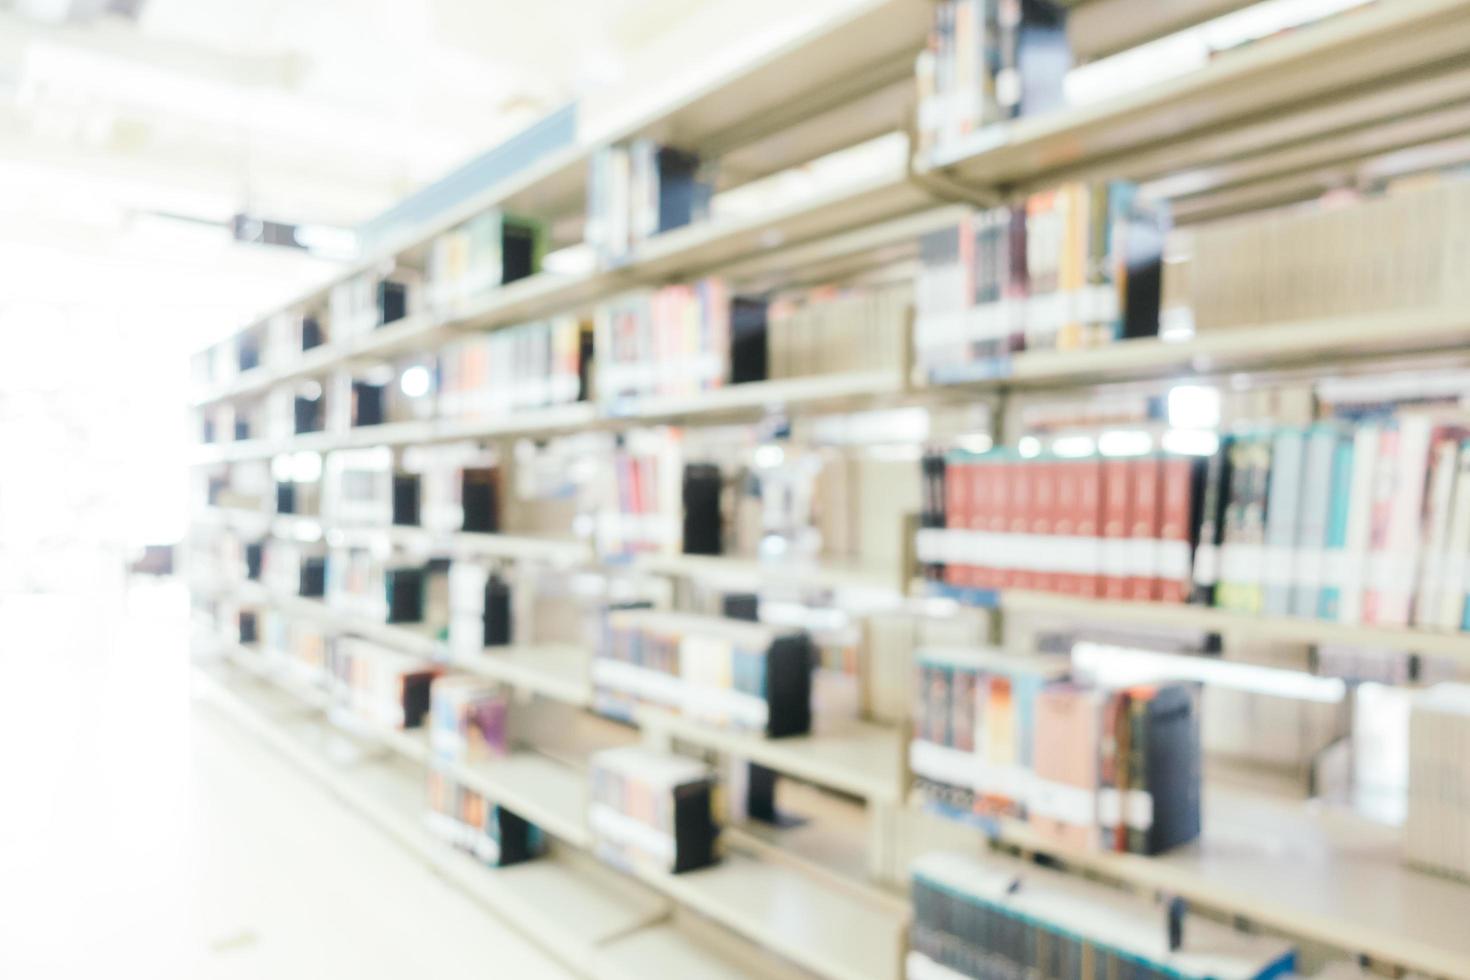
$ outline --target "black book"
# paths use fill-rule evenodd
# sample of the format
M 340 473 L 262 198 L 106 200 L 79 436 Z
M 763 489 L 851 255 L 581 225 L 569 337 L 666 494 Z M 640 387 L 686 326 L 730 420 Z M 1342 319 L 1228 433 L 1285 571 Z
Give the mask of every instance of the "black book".
M 256 613 L 252 610 L 240 610 L 237 621 L 239 642 L 242 645 L 250 645 L 256 643 L 258 639 L 258 623 Z
M 766 734 L 771 737 L 778 737 L 805 734 L 811 730 L 811 679 L 815 658 L 811 640 L 804 632 L 775 638 L 767 652 L 766 675 L 766 697 L 769 708 Z
M 421 525 L 420 480 L 418 474 L 398 473 L 393 475 L 392 523 L 396 526 L 408 526 L 415 527 Z
M 287 481 L 282 481 L 276 483 L 276 513 L 284 515 L 293 515 L 296 510 L 296 496 L 294 484 Z
M 366 381 L 354 380 L 352 384 L 352 426 L 368 426 L 382 424 L 384 420 L 385 396 L 385 386 L 372 384 Z
M 238 370 L 243 373 L 259 366 L 260 360 L 260 347 L 259 342 L 254 336 L 242 336 L 239 341 L 237 349 L 237 358 Z
M 384 574 L 386 595 L 388 606 L 387 623 L 415 623 L 423 621 L 426 589 L 426 574 L 424 569 L 416 567 L 388 569 Z
M 206 444 L 211 444 L 215 442 L 216 438 L 216 427 L 213 418 L 209 417 L 204 417 L 202 424 L 202 441 Z
M 299 580 L 299 594 L 303 597 L 321 597 L 325 595 L 326 573 L 326 558 L 321 556 L 310 556 L 302 559 Z
M 730 317 L 731 328 L 730 383 L 736 384 L 766 380 L 768 368 L 767 328 L 767 302 L 763 299 L 737 296 L 732 299 Z
M 497 533 L 499 529 L 498 518 L 498 470 L 493 467 L 469 468 L 462 471 L 462 486 L 463 530 L 467 532 L 484 533 Z
M 1181 684 L 1160 687 L 1152 696 L 1142 700 L 1135 696 L 1132 702 L 1135 719 L 1134 736 L 1142 735 L 1141 750 L 1134 756 L 1141 762 L 1142 786 L 1152 799 L 1152 821 L 1146 829 L 1129 831 L 1129 849 L 1137 853 L 1155 855 L 1196 839 L 1201 828 L 1201 755 L 1199 725 L 1194 688 Z
M 377 325 L 381 326 L 389 324 L 401 319 L 406 315 L 407 288 L 405 284 L 388 280 L 378 282 L 376 293 Z
M 262 569 L 263 547 L 262 542 L 251 542 L 246 544 L 244 549 L 246 569 L 246 579 L 253 581 L 259 581 Z
M 714 864 L 716 858 L 715 846 L 718 835 L 718 827 L 713 820 L 712 785 L 708 780 L 676 786 L 672 789 L 675 845 L 672 872 L 677 874 Z
M 703 218 L 707 212 L 711 196 L 711 186 L 699 178 L 700 161 L 698 155 L 669 147 L 660 147 L 655 154 L 658 185 L 658 211 L 656 232 L 660 233 L 684 226 Z
M 315 316 L 309 315 L 303 318 L 301 329 L 301 348 L 303 352 L 308 351 L 323 344 L 325 339 L 319 320 Z
M 298 395 L 294 398 L 294 414 L 295 434 L 301 434 L 318 431 L 322 428 L 322 402 L 320 397 L 314 398 Z
M 501 244 L 502 254 L 501 284 L 507 284 L 527 277 L 537 272 L 539 229 L 534 223 L 519 221 L 507 216 L 502 218 Z
M 758 622 L 759 595 L 752 593 L 731 593 L 723 596 L 722 603 L 722 614 L 725 618 L 753 622 Z
M 1047 0 L 1020 0 L 999 3 L 997 8 L 1000 37 L 1001 78 L 1011 79 L 1008 83 L 996 84 L 1003 114 L 1012 118 L 1047 112 L 1065 106 L 1064 79 L 1073 62 L 1065 28 L 1066 8 Z
M 501 806 L 495 805 L 490 808 L 486 818 L 485 831 L 497 845 L 498 858 L 493 864 L 502 867 L 523 863 L 536 857 L 540 853 L 543 837 L 539 828 L 524 818 Z
M 1231 497 L 1233 436 L 1223 435 L 1217 450 L 1206 462 L 1202 491 L 1197 496 L 1199 500 L 1195 553 L 1196 563 L 1190 601 L 1198 604 L 1213 605 L 1217 586 L 1220 550 L 1224 542 L 1228 509 Z
M 723 524 L 720 506 L 722 479 L 718 465 L 706 463 L 686 464 L 683 476 L 683 553 L 697 555 L 717 555 L 722 553 L 722 536 Z
M 510 586 L 496 575 L 491 575 L 486 584 L 484 595 L 484 624 L 483 643 L 484 647 L 505 646 L 511 644 L 512 630 L 512 596 Z

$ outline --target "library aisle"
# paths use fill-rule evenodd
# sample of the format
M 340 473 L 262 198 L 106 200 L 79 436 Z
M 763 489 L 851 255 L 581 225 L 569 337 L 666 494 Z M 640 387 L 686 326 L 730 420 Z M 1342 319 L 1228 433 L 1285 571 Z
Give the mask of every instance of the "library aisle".
M 494 960 L 511 976 L 560 980 L 567 972 L 290 764 L 196 691 L 187 652 L 187 595 L 182 585 L 142 581 L 103 595 L 0 595 L 0 764 L 7 786 L 0 809 L 0 977 L 29 980 L 107 975 L 187 980 L 272 977 L 281 980 L 349 976 L 371 980 L 456 974 L 466 963 Z M 60 713 L 39 692 L 64 692 L 69 707 Z

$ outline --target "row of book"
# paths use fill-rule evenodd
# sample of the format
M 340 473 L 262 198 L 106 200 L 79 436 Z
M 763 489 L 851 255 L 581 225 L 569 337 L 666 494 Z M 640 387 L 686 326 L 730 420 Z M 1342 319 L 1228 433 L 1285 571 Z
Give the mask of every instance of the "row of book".
M 1069 848 L 1155 855 L 1197 838 L 1200 830 L 1200 733 L 1196 691 L 1186 685 L 1172 684 L 1105 690 L 1070 680 L 1066 657 L 1012 657 L 995 651 L 966 649 L 919 650 L 910 763 L 926 806 L 944 815 L 980 824 L 1002 817 L 1022 819 L 1043 837 Z
M 1392 187 L 1374 197 L 1257 213 L 1225 221 L 1197 224 L 1176 233 L 1165 275 L 1165 295 L 1168 308 L 1188 310 L 1196 332 L 1277 322 L 1400 310 L 1456 308 L 1470 300 L 1470 288 L 1462 271 L 1470 260 L 1470 181 L 1461 174 L 1444 174 Z
M 333 286 L 329 294 L 328 307 L 332 338 L 338 342 L 394 323 L 408 316 L 411 287 L 417 284 L 418 276 L 405 269 L 394 269 L 387 272 L 372 270 L 357 274 Z
M 601 750 L 590 757 L 591 792 L 588 819 L 594 838 L 594 853 L 612 865 L 637 872 L 678 873 L 706 866 L 717 860 L 718 825 L 715 820 L 716 780 L 711 768 L 696 760 L 639 747 Z
M 381 449 L 339 451 L 326 456 L 320 494 L 320 514 L 338 527 L 420 527 L 437 532 L 497 533 L 501 527 L 503 496 L 501 473 L 493 453 L 469 446 L 420 447 L 404 455 L 397 467 L 391 454 Z M 298 513 L 297 507 L 282 511 L 278 492 L 278 513 Z
M 506 867 L 526 862 L 546 853 L 546 837 L 541 828 L 457 781 L 452 774 L 431 768 L 428 778 L 428 809 L 425 816 L 426 825 L 432 833 L 453 846 L 465 851 L 490 867 Z
M 585 240 L 603 266 L 614 265 L 626 259 L 640 243 L 653 236 L 707 218 L 713 190 L 711 182 L 703 176 L 699 156 L 645 138 L 598 148 L 589 161 Z
M 1409 410 L 1398 413 L 1224 434 L 1210 457 L 1161 454 L 1059 458 L 1001 450 L 979 455 L 960 452 L 928 456 L 923 464 L 924 504 L 917 551 L 929 578 L 957 587 L 987 590 L 1021 588 L 1107 598 L 1201 603 L 1242 612 L 1449 631 L 1466 630 L 1470 567 L 1470 417 L 1457 411 Z
M 1041 0 L 941 0 L 933 5 L 934 18 L 927 45 L 917 58 L 916 71 L 918 93 L 917 148 L 922 158 L 938 148 L 950 147 L 970 134 L 998 121 L 1047 111 L 1063 104 L 1065 75 L 1072 62 L 1066 35 L 1066 10 L 1062 5 Z
M 595 708 L 600 712 L 618 718 L 632 718 L 639 704 L 648 704 L 722 727 L 760 732 L 775 737 L 806 733 L 810 729 L 812 646 L 805 633 L 730 620 L 641 609 L 611 609 L 605 617 L 603 633 L 592 663 Z
M 430 711 L 432 686 L 440 681 L 443 670 L 418 658 L 356 637 L 339 636 L 326 643 L 325 670 L 325 687 L 339 705 L 368 725 L 390 730 L 417 729 L 424 725 Z
M 1154 335 L 1158 332 L 1163 250 L 1167 219 L 1163 206 L 1144 201 L 1135 185 L 1124 182 L 1072 183 L 1030 195 L 1021 203 L 966 215 L 956 226 L 931 232 L 921 237 L 921 265 L 915 284 L 914 359 L 925 377 L 936 382 L 962 379 L 980 372 L 1001 370 L 1009 356 L 1024 350 L 1069 350 L 1099 346 L 1119 339 Z
M 1266 980 L 1291 974 L 1296 964 L 1295 949 L 1273 937 L 1243 933 L 1202 917 L 1186 917 L 1183 902 L 1169 902 L 1163 911 L 1145 898 L 1039 866 L 997 856 L 979 857 L 961 853 L 935 852 L 921 855 L 911 866 L 912 923 L 905 971 L 908 980 L 953 980 L 957 978 L 1042 977 L 1054 980 Z
M 546 321 L 525 324 L 475 336 L 446 345 L 438 357 L 437 398 L 439 416 L 449 418 L 476 418 L 576 402 L 585 396 L 591 337 L 577 317 L 565 316 Z
M 768 372 L 770 379 L 795 378 L 838 373 L 890 369 L 904 362 L 908 319 L 911 306 L 911 288 L 906 284 L 865 287 L 826 287 L 773 298 L 768 311 Z
M 601 401 L 610 402 L 641 396 L 691 394 L 733 384 L 763 380 L 767 374 L 766 300 L 733 295 L 723 280 L 711 277 L 692 283 L 630 293 L 598 307 L 595 316 L 597 394 Z
M 1409 723 L 1407 811 L 1403 834 L 1405 859 L 1412 864 L 1464 879 L 1470 879 L 1470 769 L 1466 769 L 1470 753 L 1470 685 L 1445 683 L 1417 693 L 1411 703 Z
M 924 495 L 916 552 L 930 579 L 968 590 L 1031 589 L 1090 597 L 1181 602 L 1191 597 L 1192 544 L 1198 529 L 1202 479 L 1207 464 L 1203 458 L 1169 454 L 1117 457 L 1060 458 L 1024 455 L 1003 449 L 980 454 L 958 451 L 926 457 L 922 464 Z
M 546 246 L 546 230 L 540 222 L 491 209 L 437 236 L 430 245 L 426 266 L 426 286 L 428 305 L 436 309 L 451 309 L 497 287 L 522 279 L 539 271 Z

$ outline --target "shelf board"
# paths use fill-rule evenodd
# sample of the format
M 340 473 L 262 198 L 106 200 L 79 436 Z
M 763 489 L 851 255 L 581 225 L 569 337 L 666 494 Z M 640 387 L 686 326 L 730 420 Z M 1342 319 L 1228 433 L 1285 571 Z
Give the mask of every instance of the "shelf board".
M 899 977 L 907 917 L 820 882 L 785 865 L 730 854 L 715 866 L 675 875 L 646 873 L 638 875 L 679 902 L 828 980 L 895 980 Z
M 1348 645 L 1449 657 L 1470 662 L 1470 634 L 1428 631 L 1408 628 L 1348 624 L 1275 616 L 1255 616 L 1199 605 L 1093 599 L 1021 590 L 1006 590 L 987 598 L 982 596 L 977 604 L 998 606 L 1010 613 L 1092 622 L 1225 633 L 1291 643 Z
M 740 589 L 754 589 L 771 585 L 798 585 L 812 588 L 893 592 L 901 591 L 901 576 L 897 568 L 828 561 L 811 562 L 766 560 L 728 556 L 669 554 L 640 554 L 633 563 L 640 571 L 698 579 Z
M 903 380 L 894 370 L 852 372 L 746 383 L 686 396 L 652 396 L 603 405 L 582 402 L 555 407 L 514 412 L 483 419 L 434 419 L 356 428 L 344 433 L 311 433 L 278 440 L 255 440 L 194 446 L 191 462 L 196 466 L 250 459 L 261 459 L 295 451 L 327 451 L 383 445 L 425 444 L 503 437 L 546 435 L 596 428 L 620 428 L 657 422 L 754 416 L 795 405 L 842 405 L 896 397 L 906 392 Z
M 1023 850 L 1054 855 L 1066 863 L 1144 888 L 1160 890 L 1285 933 L 1369 956 L 1380 961 L 1443 976 L 1470 976 L 1470 934 L 1463 926 L 1470 918 L 1470 886 L 1404 866 L 1396 830 L 1310 804 L 1293 803 L 1206 788 L 1202 840 L 1158 857 L 1059 848 L 1023 823 L 1007 820 L 999 830 L 998 838 Z
M 1301 118 L 1310 131 L 1310 117 L 1340 101 L 1391 88 L 1424 69 L 1461 56 L 1470 44 L 1470 10 L 1456 0 L 1398 0 L 1333 18 L 1222 55 L 1197 71 L 1097 103 L 984 128 L 925 164 L 980 187 L 1016 190 L 1043 186 L 1094 168 L 1116 178 L 1156 175 L 1164 167 L 1176 171 L 1218 160 L 1213 141 L 1242 133 L 1255 151 L 1275 149 L 1280 141 L 1273 131 L 1255 137 L 1254 129 L 1279 123 L 1289 115 Z
M 445 660 L 446 665 L 456 670 L 504 683 L 518 689 L 578 707 L 589 707 L 592 702 L 592 686 L 590 678 L 590 654 L 584 649 L 573 646 L 547 646 L 491 648 L 478 655 L 450 655 Z
M 1177 342 L 1155 338 L 1124 340 L 1090 350 L 1022 352 L 1006 363 L 997 364 L 990 377 L 976 383 L 984 387 L 1033 388 L 1184 375 L 1194 376 L 1281 366 L 1348 362 L 1385 355 L 1458 349 L 1470 340 L 1470 311 L 1438 308 L 1329 317 L 1307 320 L 1214 329 Z
M 591 845 L 591 835 L 586 823 L 588 784 L 586 775 L 560 763 L 531 752 L 518 752 L 502 759 L 453 766 L 452 770 L 459 781 L 534 823 L 563 842 L 585 849 Z
M 809 735 L 769 738 L 755 734 L 724 730 L 661 709 L 643 706 L 635 711 L 635 721 L 644 730 L 664 734 L 759 764 L 787 775 L 876 802 L 896 802 L 902 797 L 904 777 L 904 738 L 898 730 L 849 719 L 836 720 Z

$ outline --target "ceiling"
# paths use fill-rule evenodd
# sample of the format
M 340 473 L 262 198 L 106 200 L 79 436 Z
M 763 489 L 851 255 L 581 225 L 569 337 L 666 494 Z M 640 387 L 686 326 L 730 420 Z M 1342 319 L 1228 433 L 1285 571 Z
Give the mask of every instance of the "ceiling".
M 69 294 L 112 289 L 196 319 L 226 320 L 293 294 L 330 269 L 321 259 L 231 243 L 222 225 L 237 211 L 293 223 L 355 225 L 582 91 L 604 90 L 626 75 L 638 53 L 690 17 L 688 0 L 417 0 L 0 0 L 0 303 L 66 301 Z

